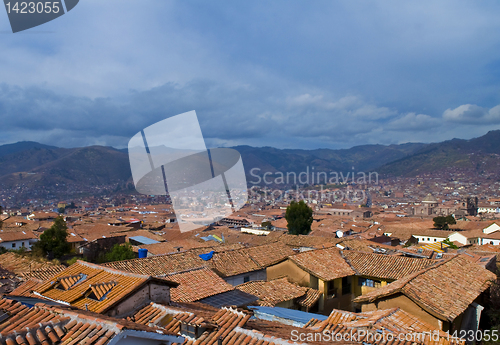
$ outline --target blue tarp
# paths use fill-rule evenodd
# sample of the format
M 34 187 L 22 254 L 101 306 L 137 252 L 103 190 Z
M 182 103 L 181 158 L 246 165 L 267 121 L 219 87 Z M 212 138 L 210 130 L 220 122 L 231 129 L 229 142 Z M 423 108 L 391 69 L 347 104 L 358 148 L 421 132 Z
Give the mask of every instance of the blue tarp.
M 214 251 L 211 251 L 211 252 L 204 254 L 199 254 L 199 257 L 203 259 L 204 261 L 208 261 L 209 260 L 213 257 Z
M 249 306 L 248 308 L 253 310 L 255 317 L 265 320 L 273 321 L 277 321 L 286 324 L 292 325 L 298 327 L 302 327 L 309 321 L 313 318 L 317 319 L 321 321 L 326 320 L 328 316 L 300 311 L 301 310 L 296 310 L 278 307 L 271 307 Z

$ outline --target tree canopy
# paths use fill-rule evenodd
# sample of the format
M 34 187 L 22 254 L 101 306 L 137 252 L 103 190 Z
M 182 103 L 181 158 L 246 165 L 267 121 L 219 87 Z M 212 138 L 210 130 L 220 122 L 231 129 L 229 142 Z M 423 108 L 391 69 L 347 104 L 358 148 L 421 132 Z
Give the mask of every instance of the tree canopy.
M 115 244 L 111 250 L 111 251 L 105 254 L 103 260 L 101 261 L 108 262 L 119 261 L 133 259 L 135 258 L 135 254 L 133 250 L 131 245 L 128 243 L 124 243 L 126 244 Z
M 43 234 L 40 235 L 40 239 L 34 245 L 33 251 L 35 252 L 40 251 L 43 255 L 47 256 L 52 256 L 55 258 L 60 258 L 64 255 L 70 252 L 71 248 L 70 244 L 67 241 L 67 226 L 62 216 L 58 216 L 54 221 L 53 225 L 49 229 L 45 230 Z
M 312 216 L 313 212 L 311 208 L 302 200 L 298 202 L 294 201 L 291 202 L 286 211 L 285 218 L 287 221 L 287 227 L 290 234 L 296 234 L 294 235 L 302 234 L 307 235 L 311 230 L 311 225 L 313 221 L 313 217 Z
M 452 215 L 449 215 L 445 217 L 443 216 L 434 217 L 433 219 L 434 223 L 434 228 L 442 230 L 447 230 L 449 229 L 449 225 L 456 224 L 456 220 L 455 219 Z
M 262 222 L 261 226 L 267 229 L 267 230 L 271 230 L 272 228 L 272 223 L 269 221 L 264 221 L 266 222 Z

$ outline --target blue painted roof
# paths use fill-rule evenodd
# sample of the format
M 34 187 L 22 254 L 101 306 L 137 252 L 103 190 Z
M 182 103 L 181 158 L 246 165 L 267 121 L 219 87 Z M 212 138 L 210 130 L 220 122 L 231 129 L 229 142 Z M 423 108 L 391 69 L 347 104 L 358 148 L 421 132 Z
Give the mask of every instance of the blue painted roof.
M 328 316 L 319 314 L 304 312 L 303 311 L 284 308 L 278 307 L 268 307 L 254 306 L 250 306 L 247 308 L 254 310 L 254 315 L 258 318 L 266 320 L 280 321 L 278 319 L 286 320 L 290 320 L 292 322 L 286 322 L 287 324 L 291 324 L 295 326 L 301 327 L 313 318 L 317 319 L 321 321 L 326 320 Z
M 151 244 L 160 243 L 160 242 L 146 237 L 144 236 L 135 236 L 128 238 L 134 241 L 138 242 L 142 244 Z

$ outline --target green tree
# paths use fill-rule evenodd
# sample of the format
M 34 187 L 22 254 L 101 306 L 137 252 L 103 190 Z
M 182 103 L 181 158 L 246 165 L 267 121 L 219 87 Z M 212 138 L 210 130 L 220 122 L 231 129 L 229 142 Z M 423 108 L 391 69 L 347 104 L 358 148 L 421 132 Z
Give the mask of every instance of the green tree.
M 313 217 L 312 216 L 313 212 L 311 208 L 302 200 L 300 202 L 292 201 L 288 207 L 285 214 L 285 218 L 287 221 L 287 227 L 290 234 L 296 234 L 294 235 L 302 234 L 307 235 L 311 230 L 311 225 L 313 221 Z
M 112 247 L 111 251 L 105 254 L 103 260 L 103 262 L 109 262 L 126 260 L 135 258 L 135 254 L 133 250 L 131 245 L 128 243 L 124 243 L 126 244 L 116 244 Z
M 434 228 L 442 230 L 447 230 L 449 229 L 449 225 L 456 224 L 456 220 L 455 219 L 452 215 L 449 215 L 445 217 L 443 216 L 434 217 L 433 219 L 434 223 Z
M 446 239 L 442 241 L 444 245 L 445 244 L 448 244 L 450 249 L 458 249 L 458 245 L 457 247 L 452 241 L 447 238 L 448 239 Z
M 67 226 L 62 216 L 58 216 L 54 221 L 53 225 L 48 229 L 41 235 L 39 240 L 34 244 L 33 253 L 41 253 L 46 256 L 48 255 L 57 258 L 59 258 L 66 254 L 70 252 L 71 247 L 67 240 L 68 233 L 67 232 Z
M 269 221 L 265 221 L 267 222 L 262 222 L 261 226 L 264 228 L 268 229 L 266 230 L 271 230 L 272 228 L 272 223 Z

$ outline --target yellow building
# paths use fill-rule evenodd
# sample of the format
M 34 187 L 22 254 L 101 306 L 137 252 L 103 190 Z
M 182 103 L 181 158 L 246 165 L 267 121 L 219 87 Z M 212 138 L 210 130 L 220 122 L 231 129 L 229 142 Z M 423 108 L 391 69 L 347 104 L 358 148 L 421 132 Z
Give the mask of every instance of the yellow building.
M 334 309 L 339 309 L 353 311 L 360 311 L 359 306 L 351 303 L 355 297 L 366 294 L 383 287 L 396 280 L 435 264 L 436 260 L 421 259 L 370 253 L 364 253 L 348 250 L 341 250 L 336 247 L 308 251 L 291 256 L 274 265 L 267 268 L 267 279 L 271 280 L 285 276 L 291 281 L 299 285 L 319 290 L 323 294 L 318 303 L 319 312 L 327 314 Z
M 484 294 L 496 277 L 493 273 L 473 262 L 464 255 L 460 255 L 440 262 L 425 269 L 400 279 L 393 283 L 364 295 L 359 296 L 352 301 L 361 306 L 362 312 L 398 307 L 443 331 L 466 330 L 477 330 L 481 314 Z

